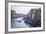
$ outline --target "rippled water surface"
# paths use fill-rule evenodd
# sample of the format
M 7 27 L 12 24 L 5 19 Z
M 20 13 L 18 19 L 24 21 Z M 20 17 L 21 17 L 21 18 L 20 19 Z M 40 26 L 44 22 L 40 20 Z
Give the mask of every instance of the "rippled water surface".
M 25 23 L 24 24 L 23 17 L 19 17 L 21 18 L 12 19 L 11 22 L 11 28 L 29 28 L 29 25 Z

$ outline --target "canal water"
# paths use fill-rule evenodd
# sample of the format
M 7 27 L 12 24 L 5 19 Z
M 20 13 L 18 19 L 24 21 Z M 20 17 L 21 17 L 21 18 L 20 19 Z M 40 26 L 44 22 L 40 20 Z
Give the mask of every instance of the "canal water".
M 12 19 L 11 22 L 11 28 L 30 28 L 28 24 L 24 23 L 23 17 L 19 17 L 19 18 Z

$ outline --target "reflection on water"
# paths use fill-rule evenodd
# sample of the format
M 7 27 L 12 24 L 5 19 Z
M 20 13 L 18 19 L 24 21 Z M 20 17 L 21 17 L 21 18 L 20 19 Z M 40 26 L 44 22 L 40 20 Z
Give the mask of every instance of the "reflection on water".
M 19 17 L 21 18 L 12 19 L 11 22 L 11 28 L 29 28 L 29 25 L 25 23 L 24 24 L 23 17 Z

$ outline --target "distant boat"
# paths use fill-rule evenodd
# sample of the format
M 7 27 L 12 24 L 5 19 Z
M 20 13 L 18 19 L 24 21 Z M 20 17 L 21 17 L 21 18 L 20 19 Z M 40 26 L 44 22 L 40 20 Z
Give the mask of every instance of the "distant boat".
M 17 20 L 17 22 L 21 22 L 21 20 Z

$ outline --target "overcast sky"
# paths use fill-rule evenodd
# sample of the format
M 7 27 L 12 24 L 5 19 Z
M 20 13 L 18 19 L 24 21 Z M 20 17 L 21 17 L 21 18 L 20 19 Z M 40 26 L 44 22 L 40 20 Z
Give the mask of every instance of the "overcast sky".
M 36 9 L 41 7 L 33 7 L 29 6 L 31 7 L 27 6 L 20 6 L 12 5 L 11 7 L 11 11 L 12 10 L 16 11 L 17 14 L 25 14 L 25 15 L 32 9 L 36 8 Z

